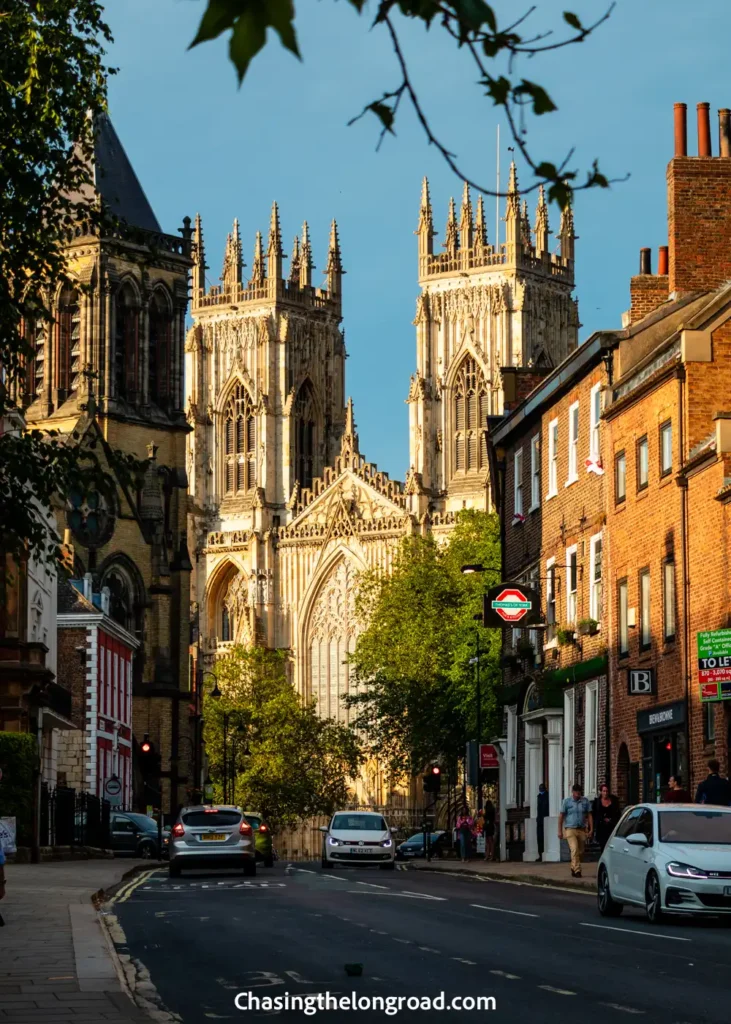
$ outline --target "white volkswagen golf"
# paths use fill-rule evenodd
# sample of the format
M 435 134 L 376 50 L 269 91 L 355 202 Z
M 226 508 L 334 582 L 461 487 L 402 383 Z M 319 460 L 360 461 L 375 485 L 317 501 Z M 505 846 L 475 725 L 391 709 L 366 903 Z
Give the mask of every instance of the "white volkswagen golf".
M 323 868 L 334 867 L 337 863 L 362 864 L 377 864 L 384 869 L 394 869 L 395 861 L 395 846 L 393 835 L 396 829 L 391 829 L 382 815 L 376 812 L 359 812 L 341 811 L 334 814 L 328 826 L 321 826 L 320 830 L 323 834 L 323 843 L 321 863 Z
M 667 914 L 705 914 L 722 915 L 731 913 L 731 808 L 691 804 L 645 804 L 627 810 L 607 843 L 599 862 L 597 878 L 599 913 L 606 917 L 618 917 L 625 905 L 644 907 L 649 921 L 656 924 Z

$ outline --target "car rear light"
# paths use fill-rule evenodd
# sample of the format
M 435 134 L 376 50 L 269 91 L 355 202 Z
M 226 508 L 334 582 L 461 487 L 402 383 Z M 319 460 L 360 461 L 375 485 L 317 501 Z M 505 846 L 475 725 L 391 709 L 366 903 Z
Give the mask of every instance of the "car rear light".
M 264 833 L 268 832 L 268 826 L 265 824 L 261 824 L 259 829 L 260 833 Z
M 248 836 L 252 835 L 252 827 L 246 820 L 242 820 L 239 827 L 240 834 Z
M 172 835 L 179 837 L 184 835 L 185 831 L 184 827 L 182 823 L 176 823 L 172 830 Z

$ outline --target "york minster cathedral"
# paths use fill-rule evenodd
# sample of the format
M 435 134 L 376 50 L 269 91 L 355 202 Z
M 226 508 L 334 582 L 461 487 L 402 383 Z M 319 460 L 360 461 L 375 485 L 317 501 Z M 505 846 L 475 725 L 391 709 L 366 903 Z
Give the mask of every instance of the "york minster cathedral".
M 354 577 L 365 568 L 389 566 L 400 539 L 410 533 L 448 534 L 460 509 L 489 503 L 486 431 L 487 416 L 502 413 L 502 367 L 558 364 L 577 345 L 578 313 L 572 294 L 574 282 L 574 229 L 570 208 L 561 219 L 557 254 L 549 242 L 548 210 L 541 192 L 532 228 L 526 202 L 521 203 L 513 164 L 504 217 L 505 243 L 489 244 L 482 196 L 474 207 L 466 186 L 459 212 L 450 200 L 443 246 L 436 252 L 433 213 L 427 180 L 423 182 L 417 231 L 419 292 L 416 307 L 416 370 L 408 387 L 410 464 L 402 484 L 369 463 L 357 433 L 352 401 L 347 398 L 342 313 L 343 261 L 336 223 L 331 226 L 323 288 L 313 285 L 313 258 L 307 222 L 293 244 L 285 271 L 278 207 L 273 205 L 266 245 L 260 232 L 255 235 L 250 278 L 244 279 L 242 242 L 238 220 L 226 241 L 220 285 L 206 287 L 206 252 L 200 217 L 196 220 L 193 237 L 192 325 L 186 343 L 186 412 L 189 424 L 187 467 L 190 492 L 189 546 L 193 563 L 193 593 L 208 656 L 234 643 L 258 643 L 291 651 L 292 682 L 305 696 L 314 698 L 324 715 L 348 721 L 342 698 L 349 690 L 348 656 L 356 641 Z

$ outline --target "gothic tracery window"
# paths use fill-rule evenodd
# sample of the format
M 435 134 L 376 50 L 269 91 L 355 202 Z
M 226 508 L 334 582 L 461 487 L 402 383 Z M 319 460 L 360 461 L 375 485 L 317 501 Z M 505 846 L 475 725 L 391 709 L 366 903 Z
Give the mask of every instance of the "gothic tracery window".
M 136 402 L 139 379 L 139 310 L 135 293 L 130 285 L 126 283 L 117 294 L 115 313 L 115 356 L 114 371 L 116 395 L 131 402 Z
M 132 582 L 124 568 L 118 565 L 113 565 L 104 574 L 101 586 L 109 589 L 109 614 L 111 618 L 130 632 L 134 631 L 135 625 L 134 589 Z
M 81 370 L 80 308 L 78 291 L 68 283 L 61 292 L 57 313 L 55 364 L 55 386 L 68 394 L 78 386 L 78 376 Z
M 316 412 L 313 389 L 309 381 L 305 381 L 300 388 L 294 406 L 295 438 L 295 468 L 296 478 L 302 488 L 310 488 L 313 482 L 316 441 Z
M 150 400 L 160 406 L 165 405 L 171 396 L 170 378 L 172 322 L 170 311 L 164 295 L 157 289 L 152 298 L 149 308 L 149 396 Z
M 489 413 L 489 390 L 485 378 L 472 356 L 466 356 L 459 369 L 454 386 L 454 466 L 457 471 L 469 472 L 487 469 L 487 417 Z
M 246 388 L 240 382 L 235 388 L 226 406 L 224 417 L 224 439 L 225 493 L 232 494 L 252 490 L 256 483 L 256 424 L 253 406 Z
M 355 583 L 353 566 L 342 558 L 327 577 L 318 594 L 311 614 L 308 635 L 310 689 L 320 715 L 347 724 L 350 711 L 343 706 L 342 700 L 353 688 L 348 656 L 355 648 L 357 633 L 355 609 Z

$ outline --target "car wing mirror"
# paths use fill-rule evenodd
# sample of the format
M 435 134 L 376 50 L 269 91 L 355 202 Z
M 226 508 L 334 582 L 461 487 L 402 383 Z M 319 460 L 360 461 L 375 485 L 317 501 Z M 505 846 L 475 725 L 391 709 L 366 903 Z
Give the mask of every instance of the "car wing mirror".
M 626 838 L 626 842 L 630 845 L 647 847 L 649 844 L 648 839 L 646 835 L 640 832 L 631 834 Z
M 319 831 L 326 834 L 328 831 L 328 826 L 319 826 Z
M 395 835 L 399 831 L 397 827 L 391 827 L 389 830 L 391 834 Z

